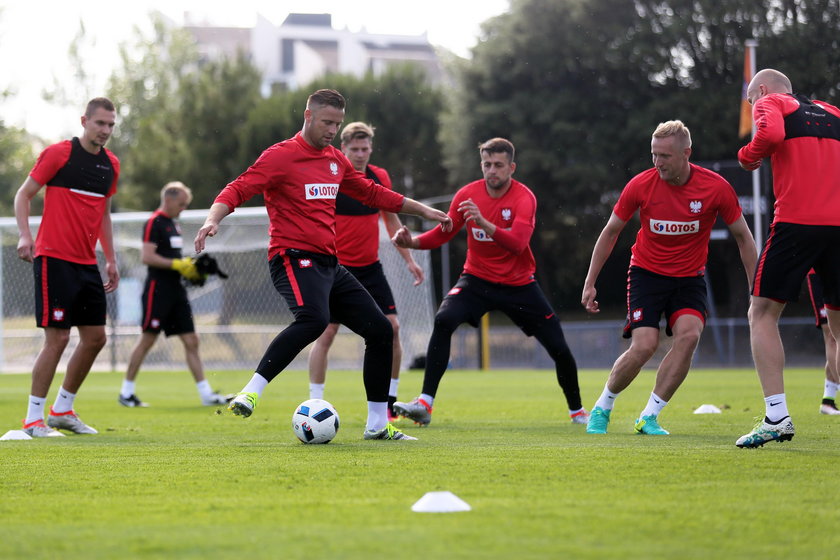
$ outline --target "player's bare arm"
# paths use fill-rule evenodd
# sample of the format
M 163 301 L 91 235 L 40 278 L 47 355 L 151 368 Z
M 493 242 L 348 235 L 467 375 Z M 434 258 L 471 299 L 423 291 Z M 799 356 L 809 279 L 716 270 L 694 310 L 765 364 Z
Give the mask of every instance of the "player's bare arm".
M 425 280 L 425 274 L 422 268 L 416 262 L 410 252 L 407 248 L 399 247 L 394 245 L 406 263 L 407 268 L 414 278 L 414 287 L 419 285 Z M 390 212 L 382 212 L 382 216 L 388 235 L 392 238 L 402 226 L 398 216 Z
M 99 241 L 104 253 L 106 264 L 105 263 L 106 280 L 104 284 L 104 292 L 109 293 L 113 292 L 117 289 L 119 282 L 119 274 L 113 240 L 113 233 L 111 215 L 111 201 L 109 197 L 106 204 L 100 229 Z
M 212 205 L 210 209 L 203 225 L 197 233 L 194 243 L 196 253 L 200 253 L 204 250 L 206 242 L 206 238 L 215 236 L 218 231 L 219 225 L 223 218 L 230 214 L 231 210 L 226 204 L 217 202 Z
M 398 247 L 409 249 L 419 249 L 419 244 L 417 238 L 413 236 L 406 226 L 402 226 L 392 238 L 392 242 Z
M 38 193 L 42 186 L 35 181 L 32 177 L 28 177 L 18 190 L 14 199 L 14 208 L 16 220 L 19 231 L 19 241 L 17 247 L 17 251 L 19 258 L 28 262 L 33 262 L 34 256 L 34 242 L 29 225 L 31 202 L 32 198 Z
M 755 241 L 747 225 L 745 218 L 742 214 L 737 220 L 728 226 L 738 246 L 740 255 L 747 277 L 748 285 L 751 285 L 753 279 L 758 256 Z
M 488 236 L 493 237 L 496 231 L 496 226 L 483 217 L 477 205 L 470 199 L 466 199 L 459 204 L 458 211 L 461 212 L 466 223 L 472 221 L 476 226 L 484 230 Z
M 444 212 L 430 207 L 407 197 L 404 200 L 402 208 L 399 212 L 410 214 L 417 215 L 431 221 L 436 221 L 440 223 L 440 227 L 444 232 L 448 232 L 452 230 L 453 224 L 451 218 Z
M 596 313 L 600 311 L 598 302 L 595 298 L 597 293 L 595 284 L 604 264 L 611 253 L 620 233 L 626 223 L 613 212 L 611 216 L 596 242 L 591 259 L 589 269 L 584 284 L 581 302 L 583 307 L 590 313 Z

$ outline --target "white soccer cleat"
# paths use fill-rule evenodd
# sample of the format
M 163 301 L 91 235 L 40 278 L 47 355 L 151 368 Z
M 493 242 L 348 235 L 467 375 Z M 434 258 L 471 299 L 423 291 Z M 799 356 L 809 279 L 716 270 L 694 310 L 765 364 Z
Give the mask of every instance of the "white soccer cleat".
M 66 437 L 62 433 L 45 425 L 43 420 L 40 419 L 36 421 L 28 424 L 24 422 L 22 431 L 28 435 L 34 438 L 59 437 Z
M 55 413 L 50 407 L 50 412 L 46 422 L 49 427 L 56 429 L 61 429 L 71 431 L 77 434 L 98 434 L 97 430 L 85 424 L 73 410 L 63 413 Z
M 388 423 L 385 427 L 378 431 L 370 430 L 366 430 L 364 433 L 364 440 L 417 440 L 416 437 L 409 436 L 394 427 L 392 424 Z
M 789 416 L 774 424 L 768 423 L 766 418 L 759 420 L 753 430 L 736 441 L 736 446 L 740 448 L 755 448 L 760 447 L 770 441 L 776 441 L 780 442 L 793 440 L 794 432 L 794 426 Z
M 820 413 L 826 415 L 840 415 L 840 410 L 838 410 L 835 403 L 833 399 L 823 399 L 822 403 L 820 407 Z
M 201 401 L 203 406 L 211 406 L 224 405 L 229 403 L 237 395 L 229 395 L 225 396 L 215 392 L 213 392 L 206 398 L 202 398 Z
M 400 402 L 393 403 L 393 409 L 396 414 L 410 419 L 422 426 L 428 425 L 431 421 L 432 407 L 424 400 L 418 397 L 408 403 Z
M 572 424 L 581 424 L 585 425 L 589 423 L 590 414 L 585 409 L 581 409 L 580 411 L 570 415 L 570 419 Z

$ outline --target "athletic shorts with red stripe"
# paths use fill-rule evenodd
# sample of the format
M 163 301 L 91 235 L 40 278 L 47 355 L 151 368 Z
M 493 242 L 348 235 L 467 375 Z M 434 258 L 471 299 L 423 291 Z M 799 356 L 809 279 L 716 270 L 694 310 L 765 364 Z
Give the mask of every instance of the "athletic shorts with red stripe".
M 152 279 L 147 277 L 141 300 L 143 312 L 142 323 L 142 332 L 160 333 L 162 329 L 167 337 L 195 332 L 194 324 L 191 307 L 184 287 L 177 278 L 175 282 L 158 279 Z
M 818 328 L 827 323 L 827 318 L 822 290 L 822 284 L 819 277 L 816 273 L 810 272 L 807 277 L 807 283 L 810 300 L 815 319 L 815 326 Z
M 840 310 L 840 226 L 823 226 L 786 223 L 773 223 L 757 264 L 753 287 L 752 295 L 768 298 L 780 302 L 797 301 L 802 283 L 812 267 L 822 282 L 824 302 L 829 308 Z
M 357 279 L 373 298 L 381 311 L 386 315 L 396 315 L 397 313 L 394 297 L 385 275 L 381 262 L 378 261 L 367 266 L 355 267 L 344 265 L 347 270 Z M 339 322 L 331 320 L 331 322 Z
M 274 286 L 286 302 L 295 319 L 291 324 L 278 334 L 268 348 L 255 371 L 271 382 L 308 344 L 320 337 L 332 318 L 346 326 L 365 340 L 363 378 L 368 402 L 387 402 L 393 351 L 393 330 L 390 322 L 380 310 L 370 294 L 333 256 L 286 248 L 269 261 L 269 268 Z
M 66 329 L 76 326 L 98 326 L 106 324 L 106 299 L 103 283 L 97 265 L 84 265 L 51 257 L 39 256 L 34 258 L 35 304 L 35 314 L 37 327 L 48 327 Z
M 503 311 L 527 336 L 534 336 L 545 349 L 555 363 L 557 381 L 564 393 L 570 410 L 577 410 L 582 407 L 579 388 L 576 363 L 566 341 L 558 317 L 536 281 L 520 286 L 505 285 L 489 282 L 469 274 L 462 274 L 455 285 L 445 297 L 435 317 L 433 332 L 429 342 L 426 359 L 426 366 L 422 392 L 434 396 L 449 363 L 452 336 L 457 328 L 465 322 L 477 328 L 483 314 L 493 310 Z
M 628 313 L 622 336 L 631 339 L 633 329 L 640 327 L 660 328 L 660 320 L 663 315 L 666 319 L 666 335 L 673 336 L 672 327 L 680 316 L 688 314 L 697 316 L 705 323 L 707 311 L 706 285 L 704 276 L 686 277 L 675 277 L 660 275 L 636 266 L 631 266 L 628 273 Z

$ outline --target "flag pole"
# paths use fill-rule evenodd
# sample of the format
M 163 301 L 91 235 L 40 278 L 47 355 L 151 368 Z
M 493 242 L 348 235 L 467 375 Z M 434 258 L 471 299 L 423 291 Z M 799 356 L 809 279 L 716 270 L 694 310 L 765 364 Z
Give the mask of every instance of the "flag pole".
M 753 201 L 753 214 L 754 222 L 753 226 L 755 243 L 759 253 L 763 246 L 763 222 L 762 218 L 760 168 L 752 171 Z M 756 72 L 756 65 L 755 50 L 757 46 L 757 41 L 753 39 L 747 39 L 744 47 L 748 50 L 750 67 L 749 70 L 751 78 Z M 755 137 L 756 128 L 754 120 L 752 123 L 752 136 Z

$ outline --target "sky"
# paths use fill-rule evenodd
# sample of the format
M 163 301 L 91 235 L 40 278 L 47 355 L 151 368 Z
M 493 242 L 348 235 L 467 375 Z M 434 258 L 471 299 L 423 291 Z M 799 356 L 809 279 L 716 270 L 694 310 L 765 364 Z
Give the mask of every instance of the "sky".
M 24 128 L 48 141 L 55 141 L 77 134 L 86 94 L 77 87 L 65 87 L 71 105 L 50 104 L 41 99 L 44 89 L 55 90 L 55 84 L 70 85 L 74 83 L 67 50 L 83 23 L 90 47 L 84 51 L 90 91 L 103 88 L 110 73 L 118 64 L 118 45 L 132 41 L 134 28 L 148 29 L 150 11 L 159 11 L 179 25 L 184 23 L 249 27 L 254 25 L 258 13 L 278 26 L 290 12 L 309 13 L 331 13 L 333 25 L 336 29 L 365 30 L 374 33 L 417 35 L 426 33 L 431 44 L 444 47 L 466 58 L 477 41 L 481 23 L 508 10 L 510 0 L 320 0 L 239 0 L 229 3 L 189 0 L 143 0 L 107 2 L 87 0 L 0 0 L 0 91 L 9 89 L 13 95 L 0 100 L 0 119 L 8 126 Z

